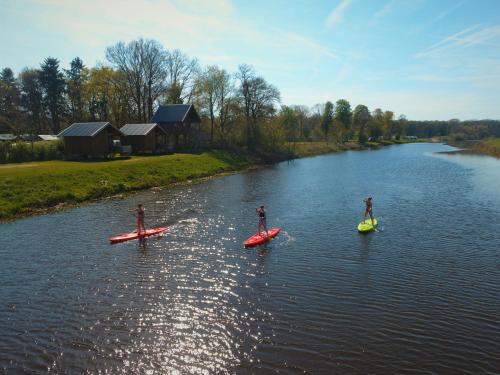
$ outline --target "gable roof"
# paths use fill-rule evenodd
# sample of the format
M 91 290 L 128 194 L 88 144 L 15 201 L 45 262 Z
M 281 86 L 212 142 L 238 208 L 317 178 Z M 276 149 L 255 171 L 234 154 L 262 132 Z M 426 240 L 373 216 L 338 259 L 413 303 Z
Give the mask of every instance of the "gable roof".
M 14 135 L 9 133 L 5 134 L 0 134 L 0 141 L 12 141 L 17 139 L 18 138 Z
M 54 141 L 60 139 L 57 136 L 53 135 L 38 135 L 38 136 L 41 140 L 48 141 Z
M 126 124 L 119 130 L 126 136 L 135 136 L 139 135 L 144 136 L 150 133 L 153 129 L 157 128 L 161 130 L 161 131 L 165 133 L 165 131 L 155 123 L 148 123 L 146 124 Z
M 152 121 L 158 123 L 166 123 L 183 122 L 189 113 L 191 116 L 195 116 L 195 120 L 197 120 L 197 122 L 201 122 L 200 118 L 192 104 L 170 104 L 166 105 L 161 105 L 157 110 L 153 116 Z
M 74 123 L 67 128 L 62 131 L 57 137 L 92 137 L 96 135 L 107 127 L 109 126 L 116 130 L 119 134 L 121 132 L 112 126 L 109 122 L 88 122 L 84 123 Z
M 38 136 L 34 134 L 22 134 L 19 136 L 22 140 L 27 141 L 33 141 L 38 140 Z

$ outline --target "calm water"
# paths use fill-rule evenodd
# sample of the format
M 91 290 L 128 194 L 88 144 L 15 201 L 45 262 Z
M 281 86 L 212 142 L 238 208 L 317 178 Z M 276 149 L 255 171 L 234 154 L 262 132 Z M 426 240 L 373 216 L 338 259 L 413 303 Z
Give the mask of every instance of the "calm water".
M 237 374 L 500 374 L 500 160 L 481 156 L 436 154 L 450 147 L 433 144 L 413 144 L 366 151 L 308 158 L 176 189 L 142 193 L 125 200 L 103 202 L 59 213 L 21 220 L 0 226 L 0 374 L 40 373 Z M 148 241 L 146 249 L 140 250 L 134 242 L 110 246 L 106 237 L 132 229 L 134 219 L 126 210 L 141 201 L 147 208 L 147 225 L 170 225 L 170 234 Z M 286 231 L 265 248 L 243 249 L 240 243 L 256 229 L 255 207 L 262 203 L 268 206 L 269 223 Z M 374 210 L 383 231 L 360 236 L 355 229 L 363 210 L 362 198 L 370 193 L 374 198 Z

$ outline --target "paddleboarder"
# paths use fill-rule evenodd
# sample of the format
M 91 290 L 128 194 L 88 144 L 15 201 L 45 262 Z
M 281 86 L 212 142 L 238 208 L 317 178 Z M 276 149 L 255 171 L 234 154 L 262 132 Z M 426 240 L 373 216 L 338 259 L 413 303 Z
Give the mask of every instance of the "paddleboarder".
M 373 226 L 375 225 L 373 220 L 372 205 L 372 197 L 368 197 L 363 200 L 363 201 L 366 205 L 365 213 L 364 214 L 363 223 L 365 223 L 366 218 L 369 214 Z
M 143 204 L 138 204 L 137 208 L 129 210 L 135 214 L 137 219 L 137 232 L 140 233 L 143 231 L 146 231 L 144 223 L 145 213 L 145 211 L 142 205 Z
M 266 220 L 266 211 L 264 205 L 261 205 L 260 207 L 256 209 L 257 212 L 259 216 L 258 231 L 259 235 L 261 235 L 261 230 L 262 226 L 264 228 L 266 232 L 266 236 L 269 236 Z

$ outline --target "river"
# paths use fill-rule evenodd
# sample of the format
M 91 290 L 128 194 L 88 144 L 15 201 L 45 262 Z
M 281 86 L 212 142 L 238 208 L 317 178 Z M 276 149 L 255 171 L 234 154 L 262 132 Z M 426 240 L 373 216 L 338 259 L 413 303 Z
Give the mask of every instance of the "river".
M 39 373 L 166 374 L 471 374 L 500 374 L 500 160 L 482 156 L 439 153 L 453 148 L 439 144 L 406 144 L 369 151 L 356 151 L 306 158 L 184 186 L 140 193 L 123 200 L 109 200 L 47 215 L 28 218 L 0 225 L 0 371 L 9 374 Z M 133 242 L 109 246 L 107 237 L 132 229 L 134 219 L 126 210 L 139 202 L 145 203 L 148 226 L 169 225 L 169 233 L 149 240 L 142 250 Z M 267 208 L 269 225 L 283 227 L 283 232 L 265 248 L 242 249 L 242 241 L 256 230 L 256 207 L 263 203 Z M 380 232 L 361 235 L 355 229 L 363 214 L 363 197 L 373 195 L 375 217 L 379 218 Z

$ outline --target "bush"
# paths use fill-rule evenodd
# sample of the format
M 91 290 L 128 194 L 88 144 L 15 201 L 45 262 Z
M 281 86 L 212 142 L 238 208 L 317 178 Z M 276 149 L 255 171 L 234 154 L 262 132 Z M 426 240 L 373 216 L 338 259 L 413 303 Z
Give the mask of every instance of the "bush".
M 6 142 L 0 142 L 0 163 L 12 163 L 34 161 L 61 160 L 63 159 L 63 142 L 59 141 L 42 141 L 33 143 L 20 141 L 14 143 Z

